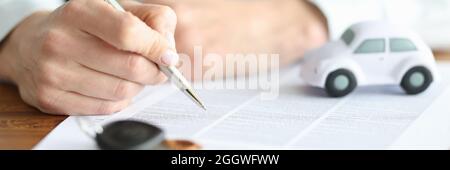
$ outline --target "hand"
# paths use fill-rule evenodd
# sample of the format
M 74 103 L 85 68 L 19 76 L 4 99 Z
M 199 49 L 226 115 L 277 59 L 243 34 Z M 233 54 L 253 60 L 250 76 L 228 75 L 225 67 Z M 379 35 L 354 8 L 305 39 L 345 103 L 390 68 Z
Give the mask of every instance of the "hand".
M 214 53 L 224 56 L 228 54 L 280 54 L 280 61 L 281 65 L 286 65 L 300 58 L 306 50 L 318 47 L 327 41 L 327 30 L 325 20 L 319 10 L 305 0 L 260 0 L 256 1 L 238 0 L 217 0 L 213 1 L 203 0 L 185 0 L 181 1 L 173 0 L 147 0 L 144 2 L 163 4 L 172 7 L 178 15 L 178 23 L 176 35 L 177 44 L 177 48 L 180 53 L 185 53 L 192 57 L 194 46 L 202 46 L 204 56 L 209 53 Z
M 146 85 L 155 85 L 163 82 L 167 79 L 159 70 L 157 65 L 175 65 L 178 61 L 173 44 L 176 17 L 173 11 L 168 7 L 146 4 L 130 1 L 123 1 L 122 5 L 130 12 L 126 13 L 115 10 L 112 6 L 101 0 L 72 0 L 53 12 L 38 12 L 25 19 L 10 35 L 4 43 L 0 53 L 0 74 L 17 84 L 22 98 L 28 103 L 47 113 L 64 114 L 107 114 L 119 111 L 128 105 L 133 97 Z

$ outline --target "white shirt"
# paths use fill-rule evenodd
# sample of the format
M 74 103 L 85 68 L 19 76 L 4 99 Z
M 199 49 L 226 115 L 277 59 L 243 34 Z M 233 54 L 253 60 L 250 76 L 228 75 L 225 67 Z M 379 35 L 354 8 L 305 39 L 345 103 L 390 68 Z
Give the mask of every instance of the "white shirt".
M 4 39 L 13 28 L 24 19 L 34 12 L 42 10 L 54 10 L 65 2 L 62 0 L 0 0 L 0 41 Z
M 434 49 L 450 49 L 450 0 L 312 0 L 322 11 L 327 19 L 331 38 L 335 39 L 339 37 L 345 30 L 347 28 L 354 23 L 365 20 L 386 20 L 393 24 L 397 24 L 408 27 L 416 31 L 423 38 L 426 43 Z
M 395 23 L 410 27 L 416 30 L 432 48 L 439 49 L 450 49 L 450 0 L 312 0 L 322 11 L 327 18 L 330 32 L 331 38 L 337 38 L 347 27 L 356 22 L 364 20 L 385 19 Z M 0 0 L 0 41 L 22 20 L 34 12 L 41 10 L 53 10 L 65 2 L 62 0 Z

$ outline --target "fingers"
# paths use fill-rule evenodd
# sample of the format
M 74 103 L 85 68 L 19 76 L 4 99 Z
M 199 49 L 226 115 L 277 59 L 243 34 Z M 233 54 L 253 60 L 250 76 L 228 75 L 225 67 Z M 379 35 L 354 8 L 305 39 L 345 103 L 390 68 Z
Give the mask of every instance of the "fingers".
M 161 5 L 147 4 L 143 4 L 138 2 L 132 1 L 128 1 L 123 3 L 123 7 L 124 6 L 128 12 L 129 11 L 138 17 L 153 29 L 158 32 L 162 35 L 164 35 L 169 44 L 169 48 L 175 51 L 175 43 L 174 34 L 176 29 L 177 19 L 176 13 L 170 7 Z
M 87 96 L 107 100 L 117 101 L 130 99 L 134 96 L 138 94 L 143 88 L 143 86 L 139 84 L 119 78 L 102 73 L 80 66 L 72 69 L 70 73 L 67 73 L 70 78 L 62 83 L 61 82 L 61 87 L 64 90 L 78 93 Z
M 151 28 L 146 24 L 129 12 L 125 13 L 115 9 L 110 5 L 103 1 L 95 0 L 71 0 L 63 8 L 65 16 L 75 19 L 70 21 L 83 31 L 87 32 L 103 40 L 121 50 L 138 53 L 144 56 L 154 62 L 160 65 L 175 65 L 178 59 L 173 53 L 167 53 L 168 43 L 164 37 L 159 33 Z
M 55 88 L 60 90 L 78 93 L 86 96 L 98 98 L 100 99 L 116 101 L 130 99 L 138 93 L 143 87 L 142 85 L 106 74 L 89 69 L 73 62 L 61 61 L 54 61 L 44 64 L 40 64 L 38 69 L 34 72 L 36 83 L 32 83 L 44 88 Z
M 118 77 L 122 79 L 145 85 L 153 85 L 161 83 L 167 79 L 166 77 L 153 62 L 138 54 L 129 52 L 120 51 L 98 39 L 94 37 L 86 35 L 74 35 L 63 39 L 66 41 L 56 42 L 63 46 L 72 47 L 65 49 L 59 49 L 59 54 L 75 60 L 76 62 L 93 70 Z
M 59 91 L 54 89 L 49 89 L 47 93 L 44 95 L 41 94 L 38 98 L 37 103 L 38 108 L 44 112 L 62 114 L 69 115 L 98 115 L 109 114 L 117 112 L 123 109 L 130 104 L 130 100 L 117 101 L 113 101 L 103 100 L 82 95 L 72 92 L 63 91 Z
M 131 103 L 131 99 L 127 99 L 118 101 L 112 101 L 100 99 L 82 95 L 74 92 L 65 91 L 54 87 L 44 83 L 32 82 L 39 79 L 22 79 L 21 85 L 19 83 L 20 94 L 23 99 L 28 103 L 36 107 L 40 110 L 47 113 L 59 114 L 72 115 L 88 115 L 109 114 L 117 112 L 123 109 Z M 23 83 L 27 83 L 31 86 L 27 86 Z
M 124 109 L 130 104 L 131 100 L 115 101 L 111 101 L 98 99 L 81 95 L 76 93 L 70 92 L 63 92 L 58 99 L 56 107 L 64 106 L 61 108 L 57 108 L 54 110 L 61 110 L 61 114 L 62 113 L 73 115 L 97 115 L 110 114 L 118 112 Z
M 26 81 L 36 81 L 28 84 L 34 85 L 30 88 L 25 88 L 26 91 L 30 91 L 32 97 L 24 97 L 29 100 L 27 102 L 37 107 L 42 111 L 50 113 L 75 114 L 107 114 L 114 113 L 121 110 L 127 106 L 134 96 L 143 88 L 141 85 L 88 69 L 75 63 L 62 65 L 56 65 L 47 63 L 39 65 L 39 69 L 31 74 L 35 74 L 35 78 Z

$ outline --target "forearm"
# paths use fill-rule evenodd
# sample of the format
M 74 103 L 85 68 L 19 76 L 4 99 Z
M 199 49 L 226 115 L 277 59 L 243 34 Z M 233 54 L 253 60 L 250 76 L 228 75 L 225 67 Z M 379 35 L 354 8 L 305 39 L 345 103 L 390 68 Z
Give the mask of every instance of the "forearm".
M 178 17 L 178 24 L 176 33 L 177 45 L 179 52 L 193 56 L 193 46 L 201 46 L 203 54 L 214 53 L 223 56 L 227 54 L 280 54 L 281 64 L 284 65 L 292 62 L 302 56 L 305 51 L 318 46 L 327 40 L 327 31 L 325 22 L 319 11 L 314 8 L 307 1 L 293 0 L 267 0 L 255 1 L 239 0 L 235 1 L 221 0 L 214 1 L 192 0 L 181 1 L 159 0 L 147 0 L 146 2 L 163 4 L 171 6 L 177 13 Z
M 284 14 L 288 19 L 280 20 L 281 23 L 272 23 L 274 24 L 285 25 L 285 28 L 280 28 L 277 30 L 283 30 L 282 34 L 279 34 L 277 39 L 281 42 L 278 42 L 281 48 L 277 49 L 279 51 L 281 58 L 281 64 L 283 65 L 291 63 L 303 56 L 304 52 L 319 47 L 328 40 L 328 30 L 326 20 L 321 11 L 316 8 L 313 4 L 306 0 L 296 0 L 298 1 L 296 5 L 287 3 L 287 5 L 292 6 L 285 9 L 286 12 L 279 11 Z M 289 34 L 290 31 L 296 32 Z
M 328 39 L 326 23 L 325 19 L 317 9 L 307 1 L 301 0 L 290 0 L 278 1 L 271 1 L 272 5 L 271 4 L 272 9 L 268 6 L 260 8 L 265 8 L 264 11 L 268 11 L 272 10 L 272 14 L 267 15 L 259 19 L 270 21 L 260 26 L 268 31 L 258 35 L 258 39 L 264 40 L 268 40 L 265 45 L 257 47 L 256 52 L 263 52 L 269 49 L 271 53 L 280 54 L 280 64 L 283 65 L 289 64 L 299 59 L 299 57 L 303 56 L 304 52 L 311 49 L 316 48 L 323 44 Z M 247 43 L 251 44 L 253 43 L 249 42 Z
M 9 53 L 8 44 L 11 38 L 11 33 L 17 28 L 18 24 L 22 22 L 26 18 L 30 16 L 34 13 L 38 11 L 47 10 L 52 10 L 59 6 L 59 5 L 63 4 L 63 0 L 47 0 L 44 2 L 37 0 L 23 0 L 19 1 L 15 0 L 2 0 L 0 3 L 0 17 L 2 20 L 0 23 L 0 80 L 6 80 L 11 81 L 11 77 L 9 67 L 7 64 L 8 62 L 7 60 L 14 56 Z
M 254 25 L 248 25 L 248 27 L 240 27 L 245 31 L 247 35 L 255 35 L 247 39 L 242 39 L 245 45 L 240 45 L 248 48 L 247 52 L 254 53 L 269 53 L 280 54 L 280 64 L 285 65 L 293 62 L 303 55 L 305 51 L 319 46 L 327 40 L 327 31 L 325 19 L 317 9 L 307 1 L 301 0 L 266 0 L 265 3 L 257 2 L 252 2 L 254 7 L 252 11 L 255 15 L 247 19 Z M 256 28 L 256 24 L 260 24 Z

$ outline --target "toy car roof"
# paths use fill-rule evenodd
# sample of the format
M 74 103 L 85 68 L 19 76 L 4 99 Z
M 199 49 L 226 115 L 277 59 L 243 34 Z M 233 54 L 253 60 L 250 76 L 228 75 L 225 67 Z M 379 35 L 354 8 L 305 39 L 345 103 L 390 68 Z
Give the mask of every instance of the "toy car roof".
M 366 21 L 358 23 L 357 23 L 349 27 L 354 32 L 356 40 L 357 39 L 379 38 L 396 38 L 394 37 L 405 38 L 416 39 L 417 35 L 412 31 L 406 28 L 392 24 L 386 21 Z

